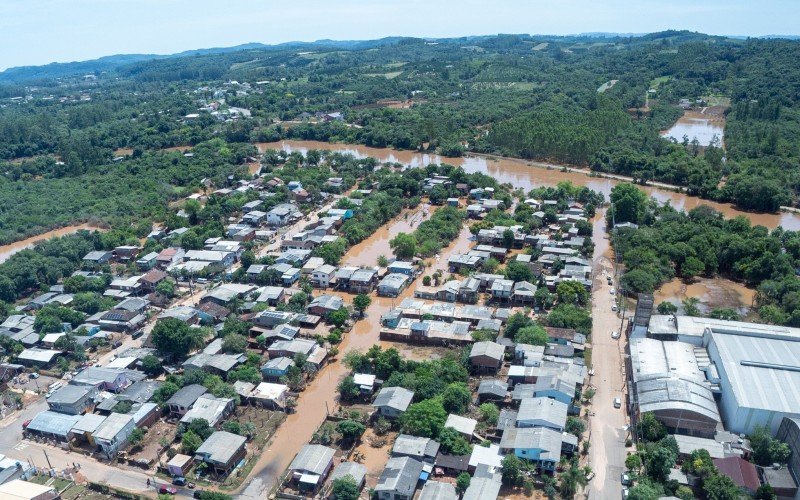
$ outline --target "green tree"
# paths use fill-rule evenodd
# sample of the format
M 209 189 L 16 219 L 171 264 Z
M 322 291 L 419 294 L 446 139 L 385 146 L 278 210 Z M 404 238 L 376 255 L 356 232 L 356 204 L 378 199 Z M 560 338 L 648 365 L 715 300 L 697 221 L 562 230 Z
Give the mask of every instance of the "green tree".
M 142 360 L 142 369 L 147 376 L 155 377 L 161 374 L 163 370 L 162 363 L 156 356 L 152 355 L 146 355 Z
M 502 472 L 502 480 L 504 484 L 511 486 L 515 486 L 519 484 L 522 478 L 522 474 L 523 464 L 521 460 L 513 454 L 509 454 L 504 457 L 501 464 Z
M 697 276 L 703 273 L 705 269 L 705 264 L 699 259 L 690 255 L 681 265 L 680 271 L 681 275 L 684 279 L 692 279 Z
M 358 294 L 353 300 L 353 306 L 360 314 L 363 317 L 365 310 L 370 306 L 371 302 L 371 298 L 367 295 L 363 294 Z
M 199 436 L 198 436 L 190 430 L 185 432 L 184 432 L 181 438 L 181 443 L 182 453 L 192 456 L 202 443 L 202 441 Z
M 359 438 L 364 432 L 366 428 L 362 423 L 352 420 L 345 420 L 338 423 L 337 428 L 338 431 L 346 442 L 351 442 Z
M 528 344 L 540 346 L 544 346 L 549 342 L 549 338 L 545 329 L 545 328 L 538 324 L 533 324 L 533 325 L 522 328 L 517 333 L 514 338 L 515 342 L 519 344 Z
M 534 277 L 533 273 L 526 263 L 515 261 L 508 262 L 505 268 L 505 274 L 506 278 L 515 282 L 522 281 L 532 281 Z
M 340 327 L 344 325 L 348 318 L 349 314 L 346 308 L 343 307 L 335 311 L 328 313 L 327 320 L 336 327 Z
M 684 313 L 689 316 L 700 316 L 700 311 L 698 307 L 699 301 L 696 297 L 690 297 L 683 300 L 682 303 L 684 309 Z
M 237 333 L 233 333 L 224 337 L 222 344 L 222 350 L 227 353 L 234 354 L 240 354 L 246 352 L 248 341 L 246 337 Z
M 463 414 L 466 410 L 471 400 L 471 392 L 465 383 L 450 383 L 444 390 L 442 394 L 442 405 L 447 412 L 457 414 Z
M 164 355 L 176 360 L 186 359 L 187 354 L 192 350 L 203 346 L 204 334 L 202 329 L 191 328 L 185 323 L 177 319 L 172 318 L 168 318 L 158 321 L 153 329 L 150 337 L 151 341 L 158 351 Z
M 390 246 L 393 250 L 395 255 L 398 259 L 407 260 L 411 259 L 415 256 L 417 249 L 417 242 L 415 237 L 413 234 L 403 233 L 399 233 L 394 239 L 390 240 Z
M 337 500 L 358 500 L 360 493 L 358 486 L 354 478 L 347 474 L 346 476 L 336 479 L 332 482 L 332 491 L 333 497 Z
M 708 500 L 738 500 L 742 495 L 740 488 L 733 481 L 730 477 L 722 474 L 714 474 L 703 480 L 703 490 Z
M 677 457 L 673 451 L 663 446 L 659 446 L 646 454 L 647 474 L 657 482 L 663 482 L 667 480 L 671 469 L 675 465 Z
M 442 428 L 437 440 L 440 442 L 442 452 L 452 455 L 467 455 L 471 453 L 472 447 L 466 439 L 456 430 L 450 427 Z
M 485 423 L 489 425 L 494 425 L 498 422 L 499 414 L 499 410 L 497 406 L 492 403 L 488 402 L 480 405 L 479 410 L 480 420 Z
M 255 367 L 251 365 L 246 365 L 230 371 L 227 377 L 228 383 L 233 383 L 237 381 L 242 381 L 257 384 L 261 383 L 263 380 L 261 372 Z
M 611 207 L 608 211 L 607 218 L 609 222 L 620 223 L 629 222 L 640 224 L 644 222 L 646 213 L 647 203 L 647 196 L 644 192 L 634 185 L 629 183 L 621 183 L 613 188 L 610 195 Z
M 338 390 L 340 395 L 340 399 L 345 402 L 352 402 L 358 399 L 360 395 L 360 388 L 355 384 L 352 376 L 347 376 L 340 382 L 338 386 Z
M 585 486 L 587 483 L 586 475 L 583 470 L 583 469 L 575 465 L 571 465 L 568 469 L 561 474 L 559 484 L 559 490 L 563 498 L 573 498 L 575 495 L 579 486 Z
M 588 292 L 584 286 L 580 282 L 571 280 L 559 282 L 556 288 L 556 293 L 560 303 L 577 304 L 583 305 L 587 304 L 589 296 Z
M 754 499 L 759 500 L 776 500 L 777 496 L 772 486 L 768 484 L 762 484 L 757 490 L 755 494 Z
M 628 471 L 637 472 L 641 469 L 642 463 L 640 456 L 636 452 L 627 456 L 625 460 L 625 465 Z
M 658 313 L 664 315 L 668 315 L 675 314 L 678 309 L 676 305 L 671 302 L 667 301 L 663 301 L 658 305 L 657 309 Z
M 457 476 L 456 481 L 456 488 L 458 492 L 462 494 L 469 488 L 471 481 L 471 476 L 466 472 L 462 472 Z
M 128 441 L 131 447 L 135 447 L 140 443 L 141 443 L 144 437 L 145 433 L 142 429 L 137 427 L 138 428 L 134 428 L 128 438 Z
M 580 438 L 585 431 L 586 427 L 585 422 L 579 418 L 574 416 L 568 416 L 565 427 L 565 431 L 572 434 Z
M 642 414 L 637 424 L 637 431 L 646 442 L 655 442 L 660 440 L 665 437 L 667 432 L 665 426 L 659 421 L 655 417 L 652 413 L 648 412 Z
M 400 418 L 400 429 L 405 433 L 416 436 L 434 438 L 438 436 L 442 429 L 447 418 L 447 413 L 442 404 L 441 398 L 433 398 L 410 405 L 406 412 Z
M 772 437 L 771 433 L 767 427 L 759 425 L 755 427 L 749 437 L 753 452 L 753 459 L 757 465 L 766 466 L 774 463 L 785 464 L 791 452 L 787 444 L 780 441 Z
M 191 432 L 198 436 L 199 438 L 203 440 L 207 439 L 215 431 L 210 426 L 207 420 L 200 418 L 193 418 L 187 427 L 187 432 Z
M 174 297 L 176 292 L 175 285 L 170 279 L 163 279 L 156 285 L 155 290 L 158 294 L 162 295 L 168 298 Z

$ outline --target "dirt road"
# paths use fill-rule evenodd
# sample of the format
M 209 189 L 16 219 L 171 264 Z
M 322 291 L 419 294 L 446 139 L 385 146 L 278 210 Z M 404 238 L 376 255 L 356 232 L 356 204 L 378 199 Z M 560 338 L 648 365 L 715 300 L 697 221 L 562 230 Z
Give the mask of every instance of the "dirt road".
M 613 257 L 605 231 L 605 210 L 598 214 L 594 227 L 593 240 L 595 244 L 595 252 L 593 260 L 594 283 L 592 298 L 592 366 L 595 371 L 590 383 L 597 389 L 590 409 L 595 415 L 590 419 L 591 441 L 589 464 L 597 475 L 587 488 L 590 499 L 610 499 L 621 498 L 620 476 L 624 469 L 626 429 L 625 400 L 623 391 L 624 377 L 623 339 L 612 339 L 612 331 L 620 331 L 620 318 L 612 309 L 616 295 L 611 293 L 612 287 L 607 284 L 607 275 L 613 275 Z M 614 408 L 614 398 L 620 398 L 624 408 Z

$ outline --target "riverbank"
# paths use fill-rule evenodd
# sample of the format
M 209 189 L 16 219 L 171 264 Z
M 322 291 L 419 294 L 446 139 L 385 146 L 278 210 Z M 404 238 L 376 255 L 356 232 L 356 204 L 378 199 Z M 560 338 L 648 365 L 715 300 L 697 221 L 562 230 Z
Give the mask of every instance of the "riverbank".
M 436 154 L 396 150 L 388 148 L 374 148 L 355 144 L 286 140 L 276 142 L 255 144 L 260 152 L 270 149 L 305 152 L 315 149 L 348 153 L 360 158 L 373 157 L 382 162 L 398 163 L 411 168 L 422 167 L 432 163 L 446 163 L 462 167 L 467 173 L 480 172 L 495 178 L 501 183 L 507 183 L 527 191 L 539 186 L 555 186 L 560 182 L 568 181 L 602 193 L 608 198 L 613 187 L 622 182 L 633 182 L 631 178 L 610 174 L 599 175 L 587 169 L 499 156 L 475 154 L 463 157 L 447 157 Z M 800 212 L 760 213 L 742 211 L 729 204 L 716 202 L 685 194 L 680 187 L 662 183 L 651 183 L 639 187 L 660 203 L 669 203 L 678 210 L 690 210 L 703 204 L 720 212 L 727 218 L 745 216 L 755 225 L 761 225 L 771 229 L 780 226 L 787 230 L 800 231 Z
M 81 230 L 87 230 L 91 231 L 98 230 L 103 231 L 105 229 L 95 224 L 87 223 L 67 226 L 53 230 L 5 245 L 0 246 L 0 263 L 6 262 L 11 256 L 23 250 L 31 248 L 37 243 L 50 239 L 76 233 Z

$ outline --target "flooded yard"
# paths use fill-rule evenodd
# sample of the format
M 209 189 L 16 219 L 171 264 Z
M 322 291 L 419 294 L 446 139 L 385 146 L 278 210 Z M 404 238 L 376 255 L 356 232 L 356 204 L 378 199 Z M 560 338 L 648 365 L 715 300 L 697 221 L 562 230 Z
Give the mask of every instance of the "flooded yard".
M 13 255 L 22 250 L 32 248 L 36 243 L 47 240 L 51 238 L 59 237 L 75 233 L 81 230 L 104 230 L 94 224 L 85 223 L 83 224 L 68 226 L 53 230 L 22 240 L 17 241 L 6 245 L 0 246 L 0 263 L 4 262 Z
M 656 305 L 666 300 L 678 306 L 679 313 L 683 312 L 682 300 L 692 297 L 699 299 L 698 307 L 704 315 L 715 309 L 734 309 L 743 317 L 747 315 L 753 305 L 755 297 L 755 290 L 747 287 L 743 284 L 722 278 L 708 279 L 700 279 L 688 285 L 677 278 L 665 284 L 655 292 L 654 296 Z
M 667 130 L 661 133 L 662 137 L 675 140 L 680 143 L 687 137 L 690 142 L 696 138 L 700 146 L 709 146 L 715 141 L 723 145 L 725 120 L 723 112 L 725 109 L 719 106 L 702 108 L 700 111 L 690 110 L 686 111 L 682 117 L 671 127 Z

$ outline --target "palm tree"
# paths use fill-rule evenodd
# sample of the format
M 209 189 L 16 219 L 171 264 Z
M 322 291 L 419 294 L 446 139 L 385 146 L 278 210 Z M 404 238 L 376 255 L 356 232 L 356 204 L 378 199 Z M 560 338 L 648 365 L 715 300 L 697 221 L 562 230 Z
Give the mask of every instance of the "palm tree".
M 563 498 L 573 498 L 578 490 L 578 486 L 584 487 L 587 483 L 586 475 L 583 469 L 575 465 L 571 465 L 566 471 L 561 474 L 560 478 L 559 489 Z

